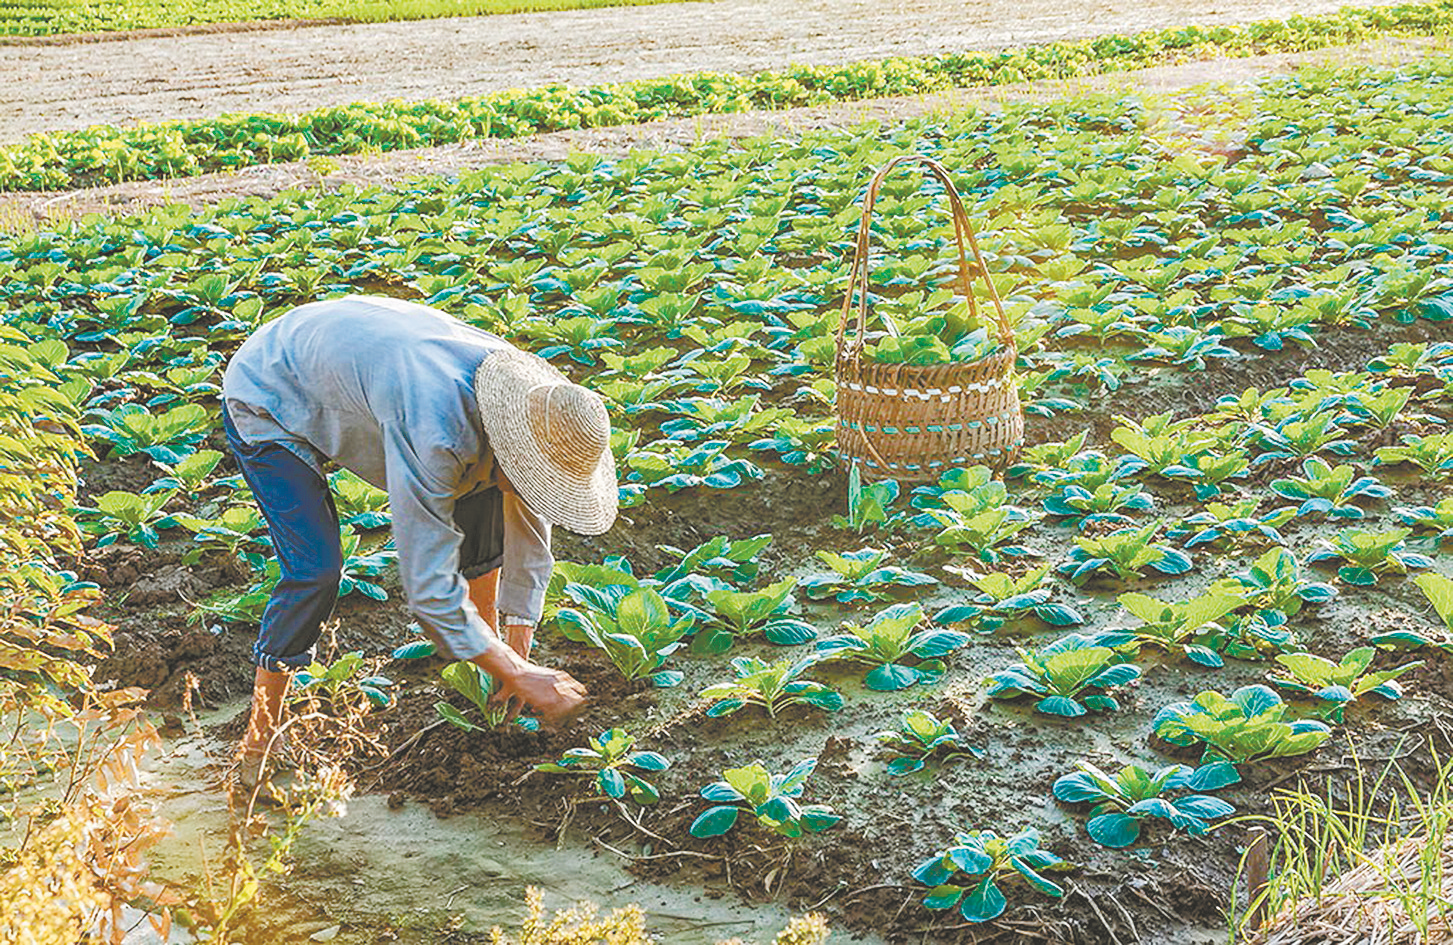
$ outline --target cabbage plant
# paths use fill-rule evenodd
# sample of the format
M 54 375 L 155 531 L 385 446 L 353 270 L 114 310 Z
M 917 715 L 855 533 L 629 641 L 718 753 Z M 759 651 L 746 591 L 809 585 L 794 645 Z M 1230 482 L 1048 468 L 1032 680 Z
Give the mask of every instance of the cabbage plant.
M 1406 664 L 1394 669 L 1369 672 L 1376 653 L 1374 646 L 1352 649 L 1339 663 L 1312 653 L 1281 654 L 1275 658 L 1283 668 L 1283 673 L 1272 677 L 1272 682 L 1280 688 L 1320 703 L 1325 717 L 1341 723 L 1347 706 L 1365 695 L 1373 694 L 1388 700 L 1399 700 L 1403 693 L 1396 680 L 1401 675 L 1422 665 L 1421 661 Z
M 713 700 L 706 713 L 709 717 L 720 717 L 734 713 L 750 705 L 757 705 L 766 709 L 769 717 L 775 718 L 779 710 L 794 704 L 808 705 L 829 712 L 837 712 L 843 705 L 842 695 L 825 684 L 803 678 L 818 661 L 816 654 L 797 660 L 785 658 L 770 662 L 754 657 L 737 657 L 731 661 L 734 674 L 733 680 L 709 686 L 701 692 L 702 697 Z
M 1103 636 L 1071 633 L 1037 650 L 1016 649 L 1022 661 L 988 677 L 988 696 L 1001 699 L 1013 699 L 1025 696 L 1036 697 L 1035 709 L 1042 713 L 1064 717 L 1079 717 L 1090 711 L 1116 711 L 1120 705 L 1108 691 L 1128 684 L 1140 678 L 1143 671 L 1133 663 L 1123 662 L 1113 647 L 1102 642 Z
M 1091 763 L 1081 761 L 1080 771 L 1062 776 L 1053 785 L 1053 796 L 1068 805 L 1092 804 L 1085 830 L 1097 843 L 1114 848 L 1130 847 L 1139 839 L 1146 821 L 1155 818 L 1166 820 L 1174 827 L 1195 835 L 1205 834 L 1212 822 L 1235 813 L 1230 804 L 1201 792 L 1216 790 L 1241 781 L 1235 766 L 1225 761 L 1214 761 L 1193 769 L 1184 765 L 1171 765 L 1152 772 L 1135 764 L 1127 765 L 1112 777 Z
M 628 680 L 648 677 L 658 686 L 674 686 L 683 680 L 681 672 L 660 670 L 667 657 L 682 645 L 682 639 L 696 628 L 696 618 L 690 614 L 673 615 L 661 594 L 651 588 L 640 587 L 635 589 L 626 588 L 619 596 L 598 593 L 592 597 L 596 606 L 585 610 L 562 608 L 555 617 L 565 636 L 578 642 L 588 642 L 604 651 Z
M 600 794 L 616 799 L 629 795 L 636 803 L 650 806 L 660 800 L 660 795 L 656 787 L 636 772 L 653 773 L 668 769 L 670 762 L 665 756 L 653 751 L 635 750 L 636 738 L 617 726 L 589 740 L 586 747 L 568 749 L 557 762 L 536 764 L 534 770 L 543 773 L 591 777 L 596 790 Z
M 971 638 L 964 634 L 944 629 L 916 629 L 924 620 L 924 613 L 917 603 L 892 605 L 881 611 L 865 624 L 847 623 L 843 633 L 817 642 L 817 651 L 822 660 L 838 660 L 865 664 L 872 667 L 863 680 L 870 689 L 889 691 L 903 689 L 917 684 L 937 681 L 946 670 L 941 657 L 967 644 Z M 902 660 L 915 659 L 915 665 L 906 665 Z
M 924 907 L 935 911 L 956 909 L 965 921 L 976 924 L 990 921 L 1001 915 L 1007 907 L 1007 900 L 999 884 L 1016 877 L 1040 892 L 1056 898 L 1064 896 L 1062 888 L 1044 876 L 1043 872 L 1068 866 L 1057 855 L 1039 848 L 1040 838 L 1036 829 L 1027 828 L 1006 839 L 990 830 L 974 830 L 957 834 L 951 847 L 936 853 L 913 871 L 913 878 L 931 888 L 923 900 Z
M 1151 724 L 1155 735 L 1170 744 L 1184 747 L 1203 745 L 1203 761 L 1222 759 L 1238 764 L 1270 758 L 1300 755 L 1314 750 L 1330 738 L 1332 729 L 1320 721 L 1296 718 L 1289 707 L 1274 691 L 1263 685 L 1250 685 L 1236 690 L 1229 698 L 1216 691 L 1202 691 L 1193 701 L 1172 703 L 1158 713 Z
M 943 763 L 966 757 L 983 757 L 983 751 L 969 744 L 950 721 L 941 720 L 931 713 L 920 709 L 911 709 L 904 713 L 896 730 L 883 731 L 876 734 L 876 739 L 896 755 L 887 765 L 888 774 L 896 776 L 905 775 L 922 769 L 931 757 L 936 757 Z
M 1382 575 L 1402 575 L 1411 570 L 1432 568 L 1432 559 L 1425 555 L 1407 550 L 1403 541 L 1411 532 L 1407 529 L 1394 529 L 1378 532 L 1345 527 L 1330 539 L 1319 539 L 1319 547 L 1306 557 L 1307 564 L 1342 563 L 1337 569 L 1337 576 L 1346 583 L 1359 586 L 1374 586 Z
M 827 829 L 840 821 L 842 817 L 825 804 L 802 805 L 798 802 L 816 765 L 816 759 L 809 758 L 799 762 L 784 774 L 772 775 L 759 760 L 746 766 L 723 771 L 722 779 L 701 789 L 701 796 L 714 804 L 696 818 L 688 830 L 693 837 L 703 838 L 720 836 L 733 829 L 744 812 L 755 818 L 759 825 L 782 836 L 793 838 Z

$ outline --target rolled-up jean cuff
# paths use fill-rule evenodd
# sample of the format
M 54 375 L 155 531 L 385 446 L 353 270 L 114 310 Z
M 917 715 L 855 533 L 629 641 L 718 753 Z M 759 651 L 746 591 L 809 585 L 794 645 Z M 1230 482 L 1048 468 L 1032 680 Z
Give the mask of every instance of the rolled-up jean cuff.
M 280 657 L 262 652 L 256 645 L 253 650 L 253 659 L 256 666 L 265 670 L 275 672 L 282 672 L 304 668 L 312 662 L 314 658 L 311 649 L 300 654 Z

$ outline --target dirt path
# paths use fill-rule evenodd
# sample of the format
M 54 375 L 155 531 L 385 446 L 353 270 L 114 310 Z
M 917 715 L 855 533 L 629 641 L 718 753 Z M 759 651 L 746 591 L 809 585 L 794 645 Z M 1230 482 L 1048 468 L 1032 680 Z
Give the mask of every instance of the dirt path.
M 1132 4 L 1096 0 L 718 0 L 645 6 L 262 32 L 177 36 L 69 46 L 0 47 L 0 141 L 14 141 L 27 133 L 95 124 L 200 117 L 238 111 L 300 112 L 331 104 L 392 99 L 450 98 L 507 88 L 559 83 L 590 84 L 695 71 L 758 71 L 796 63 L 827 64 L 882 57 L 983 49 L 1160 27 L 1238 22 L 1380 4 L 1385 0 L 1145 0 Z
M 1290 72 L 1302 63 L 1358 62 L 1384 66 L 1408 61 L 1449 44 L 1433 40 L 1384 40 L 1354 46 L 1329 48 L 1302 53 L 1201 61 L 1065 82 L 1050 82 L 961 90 L 935 95 L 887 98 L 809 108 L 696 117 L 606 128 L 566 131 L 520 138 L 479 140 L 452 145 L 372 155 L 345 156 L 318 162 L 289 162 L 174 180 L 133 182 L 75 191 L 0 195 L 0 232 L 32 220 L 41 225 L 94 212 L 116 215 L 177 201 L 198 207 L 236 196 L 273 197 L 289 189 L 335 189 L 345 185 L 384 187 L 424 175 L 449 176 L 487 164 L 527 160 L 559 160 L 578 150 L 621 155 L 635 149 L 672 150 L 712 137 L 744 138 L 770 134 L 790 136 L 817 129 L 850 127 L 866 121 L 887 121 L 1025 98 L 1054 98 L 1082 91 L 1123 89 L 1168 93 L 1210 83 L 1245 87 L 1257 79 Z

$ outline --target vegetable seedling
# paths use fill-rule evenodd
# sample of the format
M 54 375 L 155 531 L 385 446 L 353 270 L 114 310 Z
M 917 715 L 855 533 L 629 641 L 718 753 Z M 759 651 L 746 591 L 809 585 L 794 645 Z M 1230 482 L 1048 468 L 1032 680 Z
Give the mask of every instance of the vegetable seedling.
M 394 685 L 393 681 L 382 675 L 361 676 L 365 669 L 363 652 L 355 651 L 339 657 L 329 665 L 316 660 L 293 675 L 293 689 L 296 694 L 318 694 L 334 705 L 350 701 L 350 694 L 361 695 L 374 705 L 384 709 L 393 703 L 393 696 L 389 691 Z
M 1219 668 L 1225 664 L 1220 655 L 1212 649 L 1196 641 L 1197 637 L 1222 630 L 1217 621 L 1243 604 L 1239 598 L 1218 593 L 1213 591 L 1182 602 L 1163 602 L 1147 595 L 1138 593 L 1121 594 L 1117 599 L 1123 608 L 1141 621 L 1141 625 L 1128 629 L 1126 645 L 1137 650 L 1144 645 L 1156 646 L 1170 653 L 1180 655 L 1203 666 Z
M 655 589 L 620 587 L 625 592 L 618 597 L 596 593 L 591 595 L 596 605 L 587 611 L 564 607 L 555 616 L 564 636 L 578 642 L 588 642 L 604 651 L 629 681 L 648 675 L 657 686 L 666 687 L 678 684 L 683 678 L 679 672 L 659 670 L 667 658 L 681 646 L 683 638 L 696 627 L 696 618 L 690 614 L 673 615 L 664 598 Z
M 1236 690 L 1229 698 L 1216 691 L 1203 691 L 1191 702 L 1171 703 L 1158 713 L 1151 725 L 1156 736 L 1174 745 L 1186 747 L 1199 743 L 1204 746 L 1203 762 L 1222 759 L 1239 764 L 1270 758 L 1295 756 L 1314 750 L 1330 738 L 1331 730 L 1326 724 L 1313 720 L 1289 718 L 1290 708 L 1273 690 L 1261 685 L 1251 685 Z
M 984 751 L 970 745 L 950 721 L 943 721 L 925 710 L 913 709 L 905 712 L 897 729 L 877 733 L 875 737 L 896 755 L 887 765 L 888 774 L 895 776 L 907 775 L 922 769 L 931 757 L 938 756 L 941 765 L 966 757 L 982 758 Z
M 821 659 L 850 661 L 873 666 L 863 679 L 868 688 L 883 691 L 900 690 L 917 684 L 937 681 L 946 670 L 941 657 L 967 644 L 971 638 L 962 633 L 939 629 L 915 630 L 924 620 L 923 611 L 917 603 L 892 605 L 879 612 L 866 624 L 845 624 L 847 632 L 817 642 L 817 650 Z M 914 657 L 919 661 L 913 666 L 904 665 L 901 660 Z
M 1214 584 L 1212 590 L 1235 595 L 1261 611 L 1275 611 L 1287 617 L 1296 615 L 1305 603 L 1322 604 L 1338 596 L 1336 588 L 1328 583 L 1302 580 L 1300 567 L 1294 555 L 1284 548 L 1272 548 L 1261 555 L 1249 570 L 1237 573 Z
M 1167 575 L 1184 574 L 1194 566 L 1190 555 L 1153 540 L 1160 527 L 1159 523 L 1151 523 L 1139 529 L 1129 528 L 1119 529 L 1104 536 L 1092 538 L 1075 537 L 1076 548 L 1071 549 L 1068 559 L 1057 568 L 1058 573 L 1065 574 L 1076 584 L 1083 584 L 1099 572 L 1110 572 L 1124 582 L 1143 577 L 1143 569 L 1148 567 Z
M 1277 496 L 1302 503 L 1297 508 L 1296 518 L 1320 514 L 1339 519 L 1360 520 L 1365 516 L 1365 511 L 1357 502 L 1388 499 L 1393 491 L 1373 476 L 1357 476 L 1356 471 L 1351 465 L 1332 466 L 1318 457 L 1309 457 L 1302 462 L 1303 476 L 1278 479 L 1272 482 L 1271 489 Z
M 692 652 L 700 654 L 718 654 L 729 650 L 735 641 L 759 634 L 769 642 L 778 645 L 794 645 L 809 642 L 818 635 L 810 623 L 784 615 L 785 610 L 792 604 L 792 592 L 796 585 L 796 578 L 787 578 L 758 591 L 741 591 L 722 589 L 708 591 L 705 596 L 712 609 L 712 620 L 700 628 L 692 642 Z
M 1051 566 L 1044 565 L 1017 578 L 998 572 L 981 575 L 974 574 L 966 569 L 946 568 L 967 578 L 981 592 L 969 603 L 947 607 L 934 615 L 933 622 L 943 625 L 967 624 L 980 633 L 993 633 L 1005 625 L 1022 619 L 1035 618 L 1051 626 L 1061 627 L 1078 625 L 1084 622 L 1082 615 L 1070 605 L 1052 602 L 1053 588 L 1044 585 Z
M 1272 682 L 1279 687 L 1321 703 L 1323 716 L 1337 723 L 1342 723 L 1346 707 L 1364 695 L 1374 694 L 1391 701 L 1401 699 L 1403 692 L 1396 679 L 1405 673 L 1422 665 L 1421 660 L 1390 670 L 1368 672 L 1375 656 L 1375 647 L 1368 646 L 1350 650 L 1339 663 L 1311 653 L 1282 654 L 1275 658 L 1285 672 L 1272 678 Z
M 663 755 L 653 751 L 635 751 L 636 738 L 619 727 L 606 730 L 598 737 L 589 739 L 587 747 L 568 749 L 558 762 L 537 764 L 533 770 L 544 773 L 591 776 L 597 793 L 619 800 L 628 794 L 639 805 L 653 805 L 661 796 L 655 786 L 628 768 L 651 773 L 667 770 L 670 763 Z
M 470 661 L 457 661 L 444 666 L 440 671 L 440 677 L 449 687 L 473 704 L 483 717 L 484 725 L 476 724 L 447 701 L 440 700 L 435 703 L 436 712 L 442 719 L 467 732 L 498 729 L 508 718 L 508 706 L 491 704 L 490 698 L 498 687 L 498 682 Z M 516 720 L 517 725 L 527 730 L 537 730 L 540 723 L 534 719 L 521 717 Z
M 887 550 L 865 548 L 855 552 L 841 553 L 818 551 L 816 556 L 833 570 L 833 574 L 809 576 L 800 582 L 800 586 L 810 599 L 817 600 L 832 598 L 841 603 L 873 602 L 887 599 L 903 588 L 919 587 L 939 583 L 932 576 L 900 567 L 882 565 L 887 556 Z
M 767 710 L 769 717 L 774 718 L 781 709 L 794 704 L 809 705 L 827 712 L 837 712 L 843 705 L 842 696 L 827 685 L 801 677 L 818 662 L 818 656 L 814 655 L 798 660 L 783 658 L 770 663 L 755 657 L 738 657 L 731 661 L 735 676 L 731 681 L 710 686 L 700 693 L 704 698 L 715 700 L 705 713 L 712 718 L 732 714 L 749 705 L 759 705 Z
M 1214 821 L 1234 813 L 1234 807 L 1202 792 L 1175 797 L 1174 793 L 1211 791 L 1239 782 L 1240 777 L 1233 764 L 1225 761 L 1214 761 L 1193 769 L 1184 765 L 1171 765 L 1152 773 L 1137 765 L 1126 765 L 1113 777 L 1091 763 L 1081 761 L 1080 771 L 1062 776 L 1053 785 L 1053 795 L 1067 804 L 1093 804 L 1086 826 L 1087 833 L 1098 843 L 1111 848 L 1128 848 L 1140 838 L 1145 821 L 1155 818 L 1163 819 L 1194 836 L 1203 835 Z
M 1011 837 L 1003 839 L 991 830 L 975 830 L 957 834 L 953 845 L 920 864 L 912 873 L 917 881 L 931 887 L 923 902 L 926 908 L 937 911 L 957 908 L 964 920 L 976 924 L 991 921 L 1007 909 L 1007 901 L 998 883 L 1016 875 L 1041 893 L 1057 898 L 1064 896 L 1062 888 L 1042 875 L 1043 871 L 1067 867 L 1064 861 L 1049 851 L 1039 849 L 1039 833 L 1030 827 Z
M 1070 633 L 1036 651 L 1016 648 L 1022 661 L 988 677 L 989 689 L 986 694 L 993 698 L 1012 699 L 1027 695 L 1036 697 L 1035 709 L 1042 713 L 1064 717 L 1079 717 L 1090 711 L 1116 711 L 1120 705 L 1108 691 L 1138 680 L 1143 673 L 1136 664 L 1123 662 L 1112 647 L 1101 642 L 1102 636 Z
M 1360 586 L 1375 586 L 1380 575 L 1402 575 L 1411 570 L 1432 568 L 1432 558 L 1407 550 L 1403 541 L 1411 532 L 1405 528 L 1377 532 L 1345 527 L 1329 540 L 1319 539 L 1320 547 L 1305 558 L 1308 564 L 1343 562 L 1337 569 L 1337 575 L 1344 583 Z
M 842 817 L 826 805 L 800 805 L 797 800 L 802 794 L 807 780 L 815 769 L 817 759 L 804 759 L 784 774 L 773 775 L 758 760 L 744 767 L 723 770 L 723 779 L 701 788 L 701 796 L 714 804 L 697 817 L 688 830 L 693 837 L 702 838 L 721 836 L 731 830 L 744 812 L 754 817 L 761 826 L 784 837 L 793 838 L 827 829 L 840 821 Z

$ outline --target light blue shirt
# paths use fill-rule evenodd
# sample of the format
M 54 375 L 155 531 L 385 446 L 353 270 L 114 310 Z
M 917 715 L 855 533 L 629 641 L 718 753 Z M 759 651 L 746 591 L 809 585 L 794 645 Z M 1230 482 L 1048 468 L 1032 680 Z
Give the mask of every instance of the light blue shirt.
M 410 609 L 425 628 L 455 659 L 468 659 L 498 643 L 470 600 L 458 560 L 463 536 L 453 520 L 456 499 L 495 480 L 493 457 L 480 418 L 472 379 L 486 356 L 512 346 L 507 341 L 425 305 L 382 297 L 349 296 L 303 305 L 258 328 L 235 353 L 224 374 L 223 395 L 236 430 L 248 443 L 275 442 L 289 449 L 323 475 L 323 460 L 331 460 L 388 492 L 401 581 Z M 538 622 L 553 564 L 550 526 L 512 493 L 504 494 L 504 551 L 497 602 L 497 610 Z

